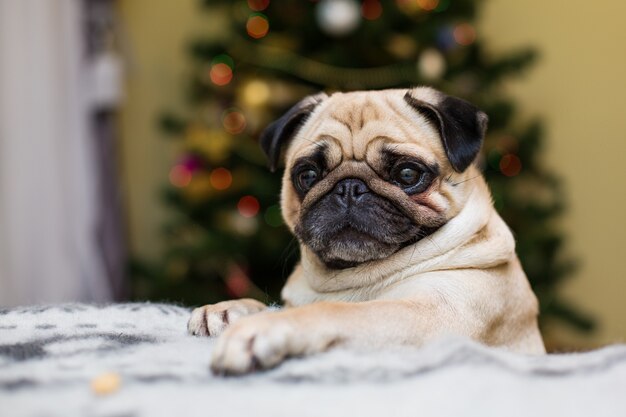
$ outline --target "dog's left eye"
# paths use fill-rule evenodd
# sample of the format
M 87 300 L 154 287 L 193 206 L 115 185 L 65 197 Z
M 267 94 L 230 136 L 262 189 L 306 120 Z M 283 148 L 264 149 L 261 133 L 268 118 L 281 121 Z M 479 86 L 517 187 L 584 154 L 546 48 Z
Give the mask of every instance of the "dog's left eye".
M 417 166 L 413 164 L 401 164 L 394 169 L 392 175 L 393 180 L 403 187 L 410 187 L 415 185 L 419 183 L 425 173 Z
M 408 186 L 413 185 L 419 182 L 421 176 L 421 172 L 415 169 L 406 167 L 408 168 L 402 168 L 399 172 L 397 176 L 397 180 L 402 184 Z
M 432 175 L 430 171 L 424 168 L 419 164 L 412 162 L 400 162 L 391 170 L 390 177 L 391 182 L 400 187 L 408 194 L 413 194 L 423 192 L 429 185 L 432 179 Z
M 297 184 L 302 191 L 306 191 L 309 189 L 317 182 L 319 174 L 316 170 L 309 168 L 310 169 L 305 169 L 299 172 L 297 176 Z

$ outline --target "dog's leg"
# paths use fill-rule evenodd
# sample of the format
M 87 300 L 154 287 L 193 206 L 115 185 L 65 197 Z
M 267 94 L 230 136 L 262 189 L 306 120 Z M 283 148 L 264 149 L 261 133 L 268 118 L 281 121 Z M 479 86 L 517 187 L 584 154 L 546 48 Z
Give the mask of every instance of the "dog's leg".
M 266 309 L 266 305 L 254 299 L 240 299 L 221 302 L 216 304 L 207 305 L 194 309 L 188 322 L 188 332 L 193 335 L 202 336 L 218 336 L 231 324 L 243 317 L 258 313 Z
M 322 302 L 246 318 L 231 326 L 218 341 L 213 354 L 211 368 L 215 373 L 236 374 L 245 373 L 257 369 L 272 367 L 288 356 L 310 354 L 326 350 L 332 346 L 339 345 L 372 348 L 387 346 L 420 345 L 441 331 L 461 324 L 451 319 L 451 310 L 442 311 L 441 303 L 431 303 L 403 300 L 373 301 L 357 303 Z

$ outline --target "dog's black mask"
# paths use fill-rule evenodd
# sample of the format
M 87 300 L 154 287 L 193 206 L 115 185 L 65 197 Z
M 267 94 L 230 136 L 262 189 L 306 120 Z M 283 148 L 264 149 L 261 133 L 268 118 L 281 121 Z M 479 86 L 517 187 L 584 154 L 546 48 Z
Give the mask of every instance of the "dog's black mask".
M 387 199 L 371 191 L 362 179 L 346 178 L 338 182 L 332 190 L 309 207 L 303 215 L 295 231 L 298 238 L 312 250 L 329 268 L 336 269 L 349 268 L 368 261 L 385 258 L 407 245 L 416 241 L 427 234 L 426 230 L 417 225 L 391 202 Z

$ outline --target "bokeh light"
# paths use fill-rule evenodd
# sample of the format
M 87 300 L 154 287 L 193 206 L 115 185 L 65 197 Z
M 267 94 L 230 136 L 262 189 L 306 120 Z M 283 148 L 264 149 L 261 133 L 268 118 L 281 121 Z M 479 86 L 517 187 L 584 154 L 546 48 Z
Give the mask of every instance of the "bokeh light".
M 228 169 L 220 167 L 213 170 L 210 175 L 210 182 L 213 187 L 218 190 L 224 190 L 230 187 L 232 183 L 232 174 Z
M 417 0 L 417 4 L 424 10 L 429 11 L 436 9 L 439 4 L 439 0 Z
M 491 149 L 488 153 L 486 158 L 487 162 L 488 165 L 492 168 L 496 170 L 500 170 L 500 162 L 502 158 L 502 153 L 497 149 Z
M 192 173 L 189 168 L 182 164 L 178 164 L 173 166 L 169 174 L 169 179 L 171 184 L 177 187 L 186 187 L 191 181 L 192 177 Z
M 400 58 L 404 59 L 408 59 L 414 56 L 416 52 L 417 48 L 417 44 L 413 38 L 407 35 L 395 34 L 390 37 L 388 42 L 386 46 L 389 51 L 394 55 Z
M 255 11 L 261 11 L 265 9 L 269 6 L 270 0 L 248 0 L 247 2 L 250 9 L 254 10 Z
M 241 216 L 250 218 L 256 216 L 260 209 L 260 205 L 258 201 L 255 197 L 249 195 L 241 198 L 238 203 L 237 206 L 238 211 Z
M 382 6 L 379 0 L 364 0 L 362 4 L 361 11 L 363 17 L 368 20 L 373 20 L 377 19 L 381 16 L 382 12 Z
M 218 86 L 222 86 L 227 85 L 231 81 L 233 77 L 233 73 L 231 67 L 224 63 L 217 63 L 211 66 L 210 75 L 211 82 Z
M 476 37 L 476 32 L 473 26 L 467 23 L 463 23 L 456 26 L 453 32 L 454 40 L 460 45 L 466 46 L 471 44 L 475 41 Z
M 195 201 L 201 201 L 205 199 L 210 196 L 214 188 L 210 181 L 210 175 L 205 171 L 201 171 L 194 173 L 190 182 L 184 189 L 185 196 L 190 200 Z
M 259 39 L 267 35 L 269 28 L 269 23 L 267 19 L 264 15 L 260 14 L 255 14 L 250 16 L 246 24 L 247 33 L 251 37 L 255 39 Z
M 268 100 L 270 96 L 270 89 L 267 83 L 263 81 L 258 80 L 254 80 L 247 83 L 244 88 L 242 94 L 243 99 L 246 104 L 253 107 L 258 106 L 264 105 Z
M 178 164 L 183 166 L 192 173 L 202 168 L 203 166 L 203 160 L 196 155 L 192 154 L 188 154 L 183 157 L 179 160 Z
M 422 77 L 428 80 L 434 80 L 439 78 L 446 72 L 446 62 L 444 57 L 436 48 L 428 48 L 421 53 L 417 66 L 419 72 Z
M 252 283 L 247 275 L 243 269 L 236 265 L 232 265 L 227 276 L 225 281 L 229 294 L 233 297 L 239 298 L 243 297 L 249 293 Z
M 233 58 L 226 54 L 220 54 L 216 56 L 211 60 L 211 65 L 216 65 L 214 64 L 222 63 L 228 65 L 232 70 L 234 67 L 234 62 Z
M 282 225 L 283 221 L 281 211 L 279 205 L 274 205 L 267 208 L 264 215 L 264 219 L 267 224 L 274 227 L 278 227 Z
M 500 171 L 506 176 L 510 177 L 515 176 L 519 174 L 522 168 L 522 164 L 519 158 L 515 155 L 511 154 L 507 154 L 502 157 L 499 164 Z
M 224 128 L 228 133 L 233 134 L 238 134 L 242 132 L 245 128 L 247 123 L 245 117 L 242 112 L 236 109 L 229 109 L 224 112 L 222 118 L 222 123 Z

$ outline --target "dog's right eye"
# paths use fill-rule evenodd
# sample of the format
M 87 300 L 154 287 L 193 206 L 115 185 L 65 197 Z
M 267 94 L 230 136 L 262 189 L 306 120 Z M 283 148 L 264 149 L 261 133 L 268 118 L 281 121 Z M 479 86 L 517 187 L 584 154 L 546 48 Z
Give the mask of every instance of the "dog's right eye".
M 299 171 L 296 177 L 296 184 L 299 189 L 304 192 L 309 190 L 317 181 L 319 176 L 318 172 L 314 169 L 310 168 L 306 168 Z

